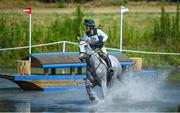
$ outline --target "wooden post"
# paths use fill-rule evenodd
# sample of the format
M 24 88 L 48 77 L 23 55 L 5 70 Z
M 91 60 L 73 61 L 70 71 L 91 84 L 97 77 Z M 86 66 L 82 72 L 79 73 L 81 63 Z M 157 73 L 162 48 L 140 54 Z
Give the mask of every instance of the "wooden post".
M 80 68 L 77 68 L 78 74 L 81 75 L 82 73 L 82 67 L 78 67 Z
M 49 68 L 44 68 L 44 75 L 49 75 Z
M 18 75 L 30 75 L 31 73 L 31 62 L 28 60 L 18 60 L 17 62 L 16 71 Z
M 56 68 L 51 68 L 51 75 L 55 75 L 56 73 Z
M 74 75 L 75 73 L 75 68 L 71 67 L 70 68 L 70 75 Z
M 133 71 L 140 71 L 142 67 L 142 58 L 136 57 L 130 57 L 130 59 L 134 62 L 133 67 L 132 66 Z

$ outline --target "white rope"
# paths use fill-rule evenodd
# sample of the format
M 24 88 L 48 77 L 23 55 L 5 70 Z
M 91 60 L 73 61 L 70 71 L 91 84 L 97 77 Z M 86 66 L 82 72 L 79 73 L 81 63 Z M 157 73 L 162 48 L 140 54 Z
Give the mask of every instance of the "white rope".
M 68 41 L 64 41 L 69 44 L 78 45 L 78 43 Z
M 59 42 L 55 42 L 44 44 L 33 45 L 32 47 L 39 47 L 51 45 L 60 44 L 64 42 L 65 41 L 57 41 Z
M 6 51 L 11 50 L 24 49 L 29 48 L 29 46 L 21 46 L 23 47 L 18 47 L 8 48 L 4 48 L 0 49 L 0 51 Z M 51 45 L 63 43 L 65 41 L 58 41 L 60 42 L 55 42 L 44 44 L 32 45 L 32 47 L 39 47 Z
M 162 55 L 180 55 L 180 53 L 175 53 L 161 52 L 151 52 L 143 51 L 131 50 L 127 50 L 123 49 L 122 51 L 127 52 L 135 53 L 150 54 L 155 54 L 159 55 L 157 54 Z M 32 47 L 39 47 L 51 45 L 65 43 L 69 44 L 78 45 L 78 43 L 67 41 L 60 41 L 56 42 L 48 43 L 44 44 L 32 45 Z M 8 48 L 4 48 L 0 49 L 0 51 L 6 51 L 10 50 L 25 49 L 30 47 L 28 46 L 22 46 L 24 47 L 20 47 Z M 114 48 L 107 48 L 108 50 L 119 51 L 120 51 L 120 49 Z
M 143 51 L 129 50 L 121 50 L 124 52 L 139 53 L 146 54 L 155 54 L 159 55 L 157 54 L 162 55 L 180 55 L 180 53 L 174 53 L 160 52 L 151 52 Z M 120 49 L 114 48 L 106 48 L 109 50 L 120 51 Z
M 22 46 L 24 47 L 20 47 L 8 48 L 4 48 L 0 49 L 0 51 L 4 51 L 13 50 L 22 49 L 29 48 L 29 46 Z
M 109 50 L 118 51 L 120 51 L 120 49 L 114 48 L 108 48 L 108 47 L 105 49 Z
M 143 51 L 129 50 L 123 50 L 121 51 L 128 52 L 137 53 L 150 54 L 155 54 L 159 55 L 157 54 L 162 55 L 180 55 L 180 53 L 174 53 L 160 52 L 149 52 Z

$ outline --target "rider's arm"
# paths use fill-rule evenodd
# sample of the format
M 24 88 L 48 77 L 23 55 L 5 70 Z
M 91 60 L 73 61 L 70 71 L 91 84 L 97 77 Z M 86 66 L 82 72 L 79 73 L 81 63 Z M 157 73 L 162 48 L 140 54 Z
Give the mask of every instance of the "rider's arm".
M 86 33 L 84 33 L 83 37 L 83 41 L 84 40 L 88 42 L 90 42 L 88 37 Z
M 107 34 L 106 34 L 102 31 L 99 29 L 97 29 L 97 33 L 99 37 L 102 42 L 105 42 L 108 38 Z M 101 40 L 101 38 L 102 38 L 102 39 Z

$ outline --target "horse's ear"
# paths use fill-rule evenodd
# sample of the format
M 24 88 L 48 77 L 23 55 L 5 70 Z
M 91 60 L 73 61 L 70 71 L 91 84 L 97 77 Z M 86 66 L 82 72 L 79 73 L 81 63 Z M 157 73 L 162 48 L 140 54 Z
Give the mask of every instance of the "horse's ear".
M 82 41 L 82 39 L 79 35 L 78 38 L 77 36 L 78 42 Z
M 80 37 L 79 36 L 77 37 L 78 41 L 80 41 Z

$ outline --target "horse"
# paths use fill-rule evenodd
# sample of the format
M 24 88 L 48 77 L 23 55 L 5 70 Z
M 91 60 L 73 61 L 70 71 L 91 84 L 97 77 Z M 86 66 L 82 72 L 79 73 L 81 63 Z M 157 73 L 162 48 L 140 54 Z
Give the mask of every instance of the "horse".
M 88 41 L 84 40 L 82 39 L 83 38 L 79 39 L 79 60 L 80 58 L 81 62 L 85 62 L 87 64 L 86 75 L 87 75 L 85 79 L 84 80 L 85 85 L 88 96 L 89 94 L 89 99 L 92 101 L 94 101 L 98 98 L 93 90 L 95 86 L 100 86 L 102 89 L 103 98 L 105 97 L 107 93 L 107 89 L 111 87 L 116 79 L 120 80 L 121 77 L 120 77 L 122 70 L 122 68 L 117 58 L 111 55 L 109 55 L 109 57 L 111 61 L 112 67 L 114 71 L 114 74 L 111 76 L 108 75 L 108 69 L 107 65 L 103 59 L 97 54 L 95 50 L 92 50 L 92 49 L 89 44 Z

